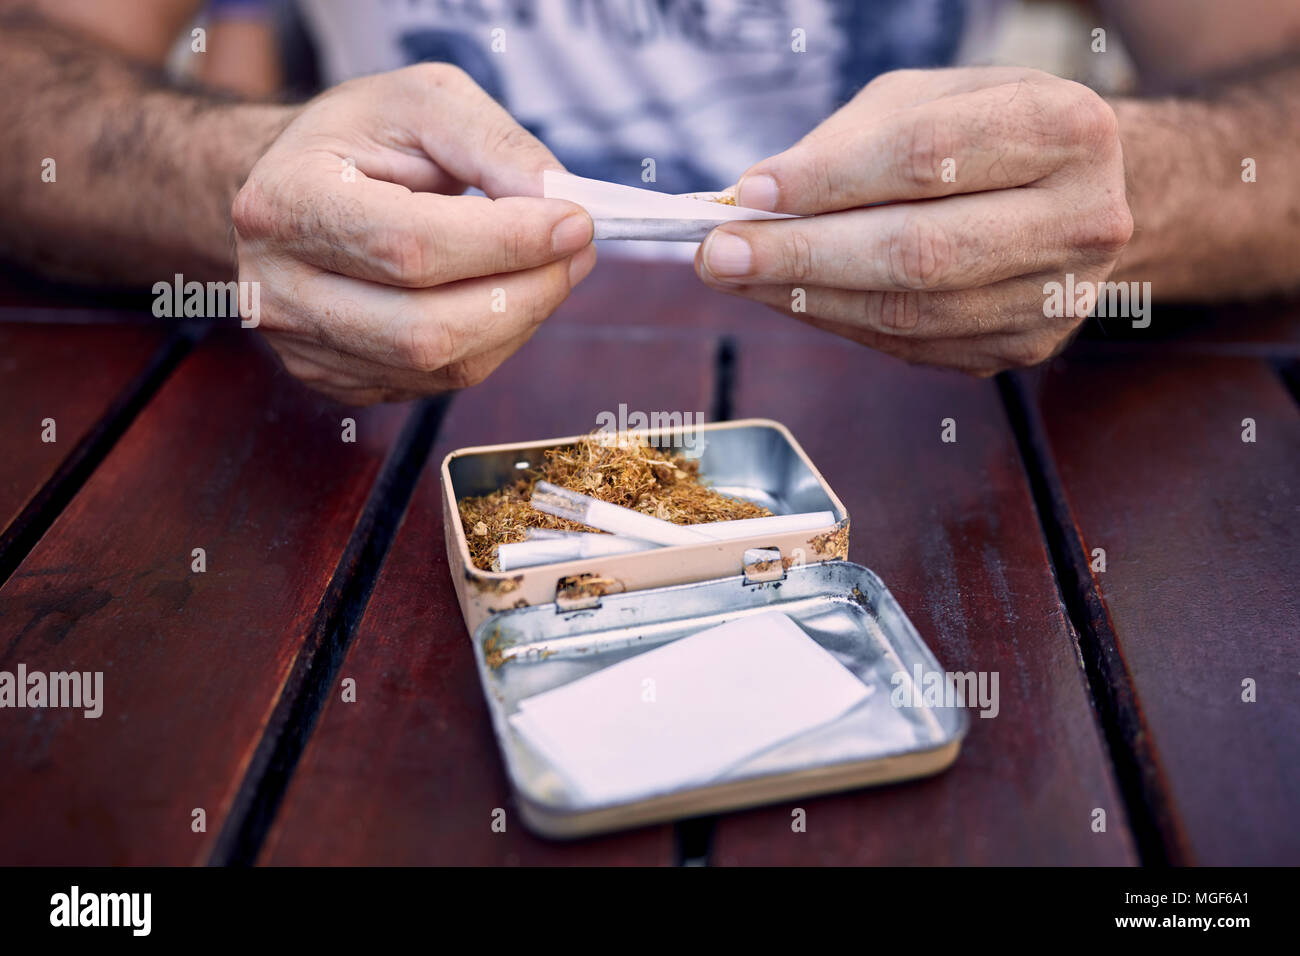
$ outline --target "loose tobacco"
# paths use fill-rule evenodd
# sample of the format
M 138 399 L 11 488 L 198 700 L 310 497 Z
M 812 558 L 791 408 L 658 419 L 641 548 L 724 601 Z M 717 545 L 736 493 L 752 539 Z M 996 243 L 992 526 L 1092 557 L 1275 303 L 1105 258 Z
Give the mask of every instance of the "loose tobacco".
M 577 523 L 547 515 L 532 508 L 528 502 L 534 485 L 541 480 L 681 525 L 769 516 L 772 512 L 757 504 L 723 495 L 706 486 L 699 475 L 699 461 L 651 447 L 643 437 L 622 435 L 616 442 L 603 435 L 591 435 L 576 444 L 546 450 L 544 463 L 507 487 L 489 494 L 460 500 L 459 509 L 473 564 L 481 570 L 497 570 L 496 549 L 499 544 L 523 541 L 529 528 L 580 531 L 597 530 Z

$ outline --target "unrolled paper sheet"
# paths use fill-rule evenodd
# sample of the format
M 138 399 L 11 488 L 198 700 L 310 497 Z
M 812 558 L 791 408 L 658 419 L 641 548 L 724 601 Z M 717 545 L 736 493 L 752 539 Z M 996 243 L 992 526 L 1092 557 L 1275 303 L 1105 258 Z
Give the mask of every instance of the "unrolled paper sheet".
M 700 241 L 716 226 L 729 221 L 796 218 L 789 215 L 731 205 L 697 197 L 706 194 L 673 195 L 576 176 L 568 173 L 548 170 L 543 173 L 544 197 L 571 201 L 584 207 L 593 218 L 596 239 Z
M 612 804 L 687 786 L 706 784 L 765 750 L 840 717 L 865 699 L 872 691 L 782 612 L 769 612 L 716 626 L 627 659 L 565 685 L 523 700 L 509 722 L 584 798 L 594 804 Z

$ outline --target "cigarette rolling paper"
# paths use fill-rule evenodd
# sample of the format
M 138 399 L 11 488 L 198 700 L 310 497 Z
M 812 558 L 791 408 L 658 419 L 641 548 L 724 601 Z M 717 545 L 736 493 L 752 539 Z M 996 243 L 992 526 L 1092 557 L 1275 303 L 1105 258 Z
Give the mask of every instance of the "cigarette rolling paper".
M 698 198 L 709 194 L 673 195 L 581 177 L 548 169 L 543 174 L 543 193 L 545 197 L 562 199 L 582 205 L 593 218 L 596 239 L 700 241 L 716 226 L 730 221 L 796 218 L 790 215 L 725 204 L 717 199 L 725 194 L 714 194 L 715 198 Z
M 498 546 L 498 560 L 502 571 L 584 558 L 649 550 L 659 546 L 655 543 L 619 535 L 539 529 L 528 529 L 525 542 L 504 544 Z M 834 514 L 829 511 L 814 512 L 695 524 L 687 527 L 713 540 L 732 540 L 756 535 L 815 530 L 834 524 Z

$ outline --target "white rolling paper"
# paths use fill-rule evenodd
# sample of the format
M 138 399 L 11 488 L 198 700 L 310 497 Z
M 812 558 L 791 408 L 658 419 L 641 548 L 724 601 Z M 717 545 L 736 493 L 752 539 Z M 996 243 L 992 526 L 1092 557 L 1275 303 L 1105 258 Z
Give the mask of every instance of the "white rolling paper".
M 543 532 L 539 529 L 531 529 L 525 542 L 500 544 L 497 548 L 497 561 L 502 571 L 591 557 L 621 554 L 653 549 L 662 545 L 620 535 L 579 532 Z M 833 511 L 814 512 L 694 524 L 685 526 L 714 540 L 731 540 L 757 534 L 773 534 L 817 529 L 834 524 Z
M 781 612 L 770 612 L 711 628 L 644 653 L 563 686 L 523 700 L 509 722 L 590 804 L 618 803 L 690 785 L 705 784 L 761 752 L 837 718 L 865 699 L 871 690 Z
M 716 226 L 728 221 L 796 218 L 790 215 L 740 207 L 687 196 L 678 196 L 581 177 L 562 172 L 548 170 L 543 173 L 543 193 L 545 197 L 568 200 L 583 206 L 593 218 L 596 239 L 700 241 Z

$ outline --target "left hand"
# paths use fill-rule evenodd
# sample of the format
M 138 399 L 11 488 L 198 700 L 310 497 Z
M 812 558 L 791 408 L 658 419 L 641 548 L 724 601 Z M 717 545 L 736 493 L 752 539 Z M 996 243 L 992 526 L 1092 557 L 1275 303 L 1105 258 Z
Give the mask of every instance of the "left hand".
M 1044 284 L 1050 281 L 1105 281 L 1132 233 L 1117 119 L 1109 104 L 1085 87 L 1040 71 L 996 68 L 890 72 L 877 78 L 795 146 L 750 168 L 738 183 L 739 205 L 809 216 L 803 219 L 729 223 L 713 230 L 696 255 L 696 271 L 709 286 L 762 302 L 791 314 L 795 288 L 804 289 L 805 309 L 794 317 L 909 361 L 956 368 L 980 375 L 1041 362 L 1063 347 L 1082 317 L 1046 318 Z

